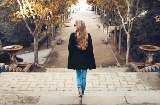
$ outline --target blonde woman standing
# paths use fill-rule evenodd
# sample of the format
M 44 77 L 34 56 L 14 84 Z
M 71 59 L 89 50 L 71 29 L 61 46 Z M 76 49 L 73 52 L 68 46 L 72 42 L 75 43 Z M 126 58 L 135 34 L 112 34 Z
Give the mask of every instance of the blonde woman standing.
M 95 59 L 94 56 L 92 42 L 91 35 L 88 33 L 87 32 L 85 24 L 82 20 L 77 20 L 76 23 L 76 29 L 75 33 L 71 33 L 68 46 L 69 55 L 68 58 L 68 69 L 72 69 L 76 70 L 77 80 L 77 84 L 79 95 L 79 97 L 83 97 L 81 96 L 84 95 L 84 93 L 86 85 L 86 81 L 87 69 L 96 69 Z

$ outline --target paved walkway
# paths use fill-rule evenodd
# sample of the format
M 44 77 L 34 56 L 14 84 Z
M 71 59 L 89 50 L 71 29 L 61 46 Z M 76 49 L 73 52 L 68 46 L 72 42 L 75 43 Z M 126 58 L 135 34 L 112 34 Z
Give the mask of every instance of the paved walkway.
M 108 68 L 104 69 L 100 68 L 96 69 L 97 70 L 88 71 L 87 80 L 87 84 L 86 91 L 84 97 L 80 98 L 79 99 L 76 84 L 76 75 L 74 70 L 68 70 L 64 68 L 48 68 L 48 71 L 52 70 L 53 72 L 34 72 L 28 73 L 20 72 L 0 73 L 0 105 L 32 105 L 30 104 L 39 105 L 76 105 L 80 104 L 89 105 L 120 105 L 129 104 L 138 105 L 142 104 L 147 105 L 158 105 L 160 102 L 160 90 L 155 90 L 153 85 L 145 81 L 141 77 L 142 74 L 144 77 L 144 73 L 128 72 L 123 72 L 125 68 Z M 155 78 L 151 78 L 150 73 L 145 73 L 145 77 L 151 80 L 155 80 Z M 105 72 L 112 70 L 117 70 L 114 72 Z
M 49 53 L 52 49 L 53 48 L 51 48 L 47 49 L 38 51 L 38 54 L 39 64 L 44 64 L 45 61 Z M 33 63 L 34 61 L 34 52 L 32 52 L 25 54 L 17 55 L 17 57 L 23 58 L 24 61 L 23 62 Z

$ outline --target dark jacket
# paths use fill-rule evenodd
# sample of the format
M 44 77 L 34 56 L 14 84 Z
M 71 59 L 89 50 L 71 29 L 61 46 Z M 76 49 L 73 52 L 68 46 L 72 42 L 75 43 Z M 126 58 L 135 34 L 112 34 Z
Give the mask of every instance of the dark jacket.
M 92 35 L 88 34 L 88 46 L 86 50 L 77 49 L 79 48 L 75 45 L 77 45 L 76 36 L 75 38 L 75 33 L 71 33 L 68 46 L 69 53 L 68 60 L 68 69 L 86 69 L 84 70 L 89 69 L 96 69 L 95 60 L 93 52 L 93 49 L 91 36 Z

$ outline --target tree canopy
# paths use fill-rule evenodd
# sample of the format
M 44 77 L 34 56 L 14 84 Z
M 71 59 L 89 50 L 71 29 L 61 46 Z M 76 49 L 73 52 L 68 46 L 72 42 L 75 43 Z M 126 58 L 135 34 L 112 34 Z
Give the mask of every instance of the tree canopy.
M 34 53 L 35 51 L 34 58 L 34 62 L 37 63 L 38 63 L 38 39 L 41 32 L 42 25 L 44 25 L 48 26 L 48 31 L 51 31 L 51 26 L 61 23 L 61 16 L 63 12 L 67 11 L 69 7 L 73 4 L 75 4 L 79 1 L 77 0 L 3 0 L 2 3 L 4 5 L 0 5 L 2 7 L 7 7 L 12 8 L 12 12 L 13 12 L 10 16 L 10 17 L 12 20 L 13 21 L 19 23 L 17 22 L 24 21 L 26 25 L 26 26 L 31 34 L 34 38 Z M 35 26 L 35 28 L 33 30 L 30 24 L 34 24 Z

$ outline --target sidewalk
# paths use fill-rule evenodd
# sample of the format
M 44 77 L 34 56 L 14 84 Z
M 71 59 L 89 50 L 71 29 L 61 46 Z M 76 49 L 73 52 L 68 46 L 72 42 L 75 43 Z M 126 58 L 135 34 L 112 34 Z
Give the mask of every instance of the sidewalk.
M 30 104 L 39 105 L 95 105 L 123 105 L 127 104 L 132 105 L 158 105 L 160 102 L 160 90 L 155 90 L 153 85 L 140 77 L 142 76 L 146 78 L 149 78 L 148 81 L 155 80 L 155 78 L 151 78 L 150 73 L 124 72 L 122 72 L 124 68 L 114 68 L 99 69 L 88 71 L 87 80 L 87 84 L 86 91 L 84 97 L 80 98 L 79 99 L 76 84 L 76 75 L 74 70 L 68 70 L 64 68 L 48 68 L 48 69 L 56 72 L 32 72 L 28 73 L 20 72 L 1 73 L 0 76 L 0 105 L 32 105 Z M 116 72 L 105 72 L 112 69 L 112 71 L 117 70 Z
M 53 48 L 51 48 L 47 49 L 38 51 L 38 54 L 39 64 L 44 64 L 45 61 L 48 55 L 52 49 Z M 33 63 L 34 61 L 34 52 L 32 52 L 25 54 L 17 55 L 17 57 L 23 58 L 24 61 L 23 62 Z

